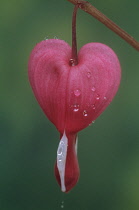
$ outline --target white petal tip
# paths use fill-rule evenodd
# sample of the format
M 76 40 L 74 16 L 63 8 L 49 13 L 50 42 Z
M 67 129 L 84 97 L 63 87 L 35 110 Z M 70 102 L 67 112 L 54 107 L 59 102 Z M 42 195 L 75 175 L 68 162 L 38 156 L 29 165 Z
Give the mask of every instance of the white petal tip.
M 57 152 L 57 167 L 59 172 L 61 184 L 61 191 L 64 192 L 66 191 L 65 182 L 65 168 L 66 162 L 67 152 L 68 140 L 66 135 L 65 132 L 64 133 L 60 141 Z

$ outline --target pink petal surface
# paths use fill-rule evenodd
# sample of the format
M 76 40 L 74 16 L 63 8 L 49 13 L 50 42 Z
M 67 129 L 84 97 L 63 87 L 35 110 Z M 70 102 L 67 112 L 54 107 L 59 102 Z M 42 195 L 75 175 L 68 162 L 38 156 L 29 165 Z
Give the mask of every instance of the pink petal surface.
M 77 158 L 75 152 L 75 144 L 77 133 L 78 132 L 86 127 L 100 115 L 111 102 L 117 91 L 120 83 L 121 73 L 120 65 L 116 54 L 106 45 L 98 43 L 90 43 L 83 46 L 78 53 L 78 65 L 74 66 L 70 66 L 69 61 L 71 58 L 71 48 L 67 43 L 62 40 L 54 39 L 50 39 L 38 43 L 33 50 L 30 56 L 28 68 L 29 70 L 29 79 L 36 98 L 41 107 L 48 118 L 56 127 L 62 136 L 65 130 L 68 140 L 68 145 L 65 173 L 65 177 L 66 191 L 69 191 L 77 182 L 79 175 L 79 170 Z M 60 180 L 59 173 L 56 165 L 55 168 L 56 177 L 60 185 Z

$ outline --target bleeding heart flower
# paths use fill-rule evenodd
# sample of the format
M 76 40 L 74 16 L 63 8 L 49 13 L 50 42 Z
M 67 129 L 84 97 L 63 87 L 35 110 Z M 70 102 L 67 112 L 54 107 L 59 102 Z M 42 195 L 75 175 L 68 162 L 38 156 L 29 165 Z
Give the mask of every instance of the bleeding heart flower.
M 30 56 L 28 68 L 29 70 L 29 79 L 36 98 L 44 112 L 48 118 L 56 127 L 60 134 L 60 141 L 57 152 L 57 160 L 55 166 L 55 174 L 62 191 L 67 193 L 75 185 L 79 177 L 79 169 L 77 157 L 77 133 L 92 123 L 105 109 L 110 103 L 117 92 L 120 82 L 121 73 L 119 61 L 115 53 L 106 45 L 98 43 L 90 43 L 83 46 L 78 53 L 78 64 L 75 64 L 72 54 L 72 48 L 64 41 L 57 39 L 43 40 L 35 46 Z

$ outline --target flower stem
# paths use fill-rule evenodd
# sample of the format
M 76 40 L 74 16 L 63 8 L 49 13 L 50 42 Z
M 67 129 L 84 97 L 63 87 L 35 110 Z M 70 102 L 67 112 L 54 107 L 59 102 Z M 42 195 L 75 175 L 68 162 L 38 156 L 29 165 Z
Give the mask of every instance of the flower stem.
M 78 63 L 77 48 L 76 32 L 76 19 L 77 11 L 79 6 L 77 3 L 74 8 L 72 19 L 72 58 L 70 60 L 70 65 L 73 66 L 77 65 Z
M 108 18 L 102 13 L 98 10 L 92 5 L 89 2 L 80 0 L 67 0 L 70 2 L 76 5 L 78 5 L 78 7 L 91 15 L 102 23 L 107 27 L 118 35 L 122 38 L 129 44 L 137 50 L 139 51 L 139 42 L 138 42 L 131 36 L 121 28 Z

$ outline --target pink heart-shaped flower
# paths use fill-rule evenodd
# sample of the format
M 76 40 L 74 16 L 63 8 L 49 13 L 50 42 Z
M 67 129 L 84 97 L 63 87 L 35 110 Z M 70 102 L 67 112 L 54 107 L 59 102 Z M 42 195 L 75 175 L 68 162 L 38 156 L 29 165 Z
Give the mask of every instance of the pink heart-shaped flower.
M 93 122 L 105 109 L 109 105 L 116 93 L 120 84 L 121 72 L 119 61 L 115 53 L 106 45 L 98 43 L 90 43 L 83 46 L 78 53 L 78 65 L 72 66 L 71 63 L 71 48 L 67 43 L 62 40 L 54 39 L 45 40 L 36 45 L 30 56 L 28 68 L 29 70 L 29 79 L 36 98 L 47 117 L 56 127 L 60 134 L 61 140 L 58 149 L 55 170 L 56 177 L 61 187 L 62 191 L 68 192 L 77 182 L 79 175 L 79 168 L 76 154 L 77 142 L 77 133 Z

